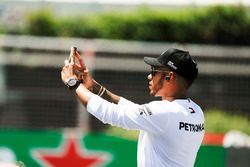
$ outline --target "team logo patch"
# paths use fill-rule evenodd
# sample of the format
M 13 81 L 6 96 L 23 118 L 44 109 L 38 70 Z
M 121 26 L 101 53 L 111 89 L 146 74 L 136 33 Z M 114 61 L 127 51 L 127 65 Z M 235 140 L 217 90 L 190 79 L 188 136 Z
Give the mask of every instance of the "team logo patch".
M 195 113 L 195 110 L 191 107 L 189 107 L 190 113 L 193 114 Z
M 204 131 L 204 123 L 196 124 L 189 123 L 183 122 L 179 122 L 179 130 L 184 130 L 190 132 L 200 132 Z
M 148 116 L 152 115 L 152 110 L 151 112 L 150 108 L 145 105 L 142 105 L 140 109 L 139 107 L 139 114 L 142 115 Z
M 175 64 L 171 61 L 168 61 L 168 63 L 167 64 L 175 70 L 179 69 L 174 65 Z

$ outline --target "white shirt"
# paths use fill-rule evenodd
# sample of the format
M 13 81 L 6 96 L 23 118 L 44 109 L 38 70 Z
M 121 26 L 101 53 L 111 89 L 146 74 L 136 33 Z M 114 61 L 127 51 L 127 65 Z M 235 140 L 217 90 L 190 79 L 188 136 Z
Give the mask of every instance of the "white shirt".
M 143 105 L 139 105 L 125 99 L 121 98 L 118 104 L 111 103 L 95 95 L 90 100 L 87 106 L 87 111 L 103 122 L 109 124 L 127 129 L 136 130 L 140 130 L 137 154 L 137 161 L 138 167 L 192 167 L 194 164 L 196 156 L 204 135 L 204 116 L 201 108 L 190 99 L 181 99 L 170 102 L 166 100 L 158 101 L 153 101 Z

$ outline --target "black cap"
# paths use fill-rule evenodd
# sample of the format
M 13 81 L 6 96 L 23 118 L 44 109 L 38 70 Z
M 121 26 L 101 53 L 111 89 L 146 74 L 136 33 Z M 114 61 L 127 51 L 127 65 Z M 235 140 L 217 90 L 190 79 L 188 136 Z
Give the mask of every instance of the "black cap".
M 144 57 L 144 59 L 145 63 L 152 66 L 161 67 L 166 67 L 180 75 L 189 80 L 193 80 L 197 78 L 198 74 L 198 71 L 197 64 L 192 58 L 189 53 L 189 52 L 173 48 L 171 48 L 164 52 L 158 57 L 157 58 L 149 57 Z

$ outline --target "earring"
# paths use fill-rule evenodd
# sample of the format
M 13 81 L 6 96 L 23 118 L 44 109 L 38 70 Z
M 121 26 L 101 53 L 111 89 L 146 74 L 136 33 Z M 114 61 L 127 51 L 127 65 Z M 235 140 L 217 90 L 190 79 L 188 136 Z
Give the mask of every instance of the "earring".
M 166 75 L 165 80 L 170 80 L 170 76 L 168 75 Z

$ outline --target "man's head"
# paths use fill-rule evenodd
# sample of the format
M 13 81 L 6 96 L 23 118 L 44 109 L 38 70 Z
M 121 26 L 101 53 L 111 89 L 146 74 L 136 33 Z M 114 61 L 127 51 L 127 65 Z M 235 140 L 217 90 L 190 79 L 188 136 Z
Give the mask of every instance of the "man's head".
M 198 70 L 196 62 L 192 59 L 189 53 L 189 52 L 177 49 L 175 49 L 171 48 L 164 52 L 158 57 L 157 58 L 149 57 L 144 57 L 144 59 L 145 63 L 151 66 L 151 71 L 155 71 L 149 76 L 149 80 L 153 80 L 153 77 L 155 77 L 154 80 L 156 80 L 154 85 L 150 85 L 155 87 L 155 91 L 157 91 L 161 89 L 164 85 L 169 85 L 169 84 L 165 82 L 168 82 L 175 85 L 179 85 L 178 88 L 181 85 L 188 89 L 195 79 L 197 78 L 198 74 Z M 151 92 L 152 95 L 157 92 Z M 159 88 L 156 88 L 156 84 L 157 86 Z M 157 74 L 158 72 L 158 75 L 154 75 Z

